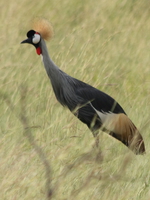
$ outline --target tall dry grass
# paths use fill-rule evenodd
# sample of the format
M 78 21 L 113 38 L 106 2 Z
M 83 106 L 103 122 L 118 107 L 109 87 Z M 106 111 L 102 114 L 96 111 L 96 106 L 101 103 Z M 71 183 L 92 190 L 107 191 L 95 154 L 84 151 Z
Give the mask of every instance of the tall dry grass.
M 150 199 L 149 187 L 150 183 L 149 135 L 150 85 L 149 55 L 150 39 L 150 23 L 149 14 L 150 8 L 149 1 L 128 1 L 124 0 L 104 1 L 89 0 L 81 1 L 77 0 L 35 1 L 7 1 L 1 0 L 0 5 L 1 9 L 0 16 L 1 22 L 0 26 L 1 30 L 0 39 L 1 52 L 0 57 L 1 65 L 0 82 L 0 108 L 1 112 L 0 119 L 0 158 L 1 162 L 0 167 L 0 194 L 2 200 L 57 199 L 84 199 L 89 200 L 94 199 L 129 200 L 146 200 Z M 99 149 L 93 148 L 94 138 L 86 126 L 80 122 L 67 110 L 61 107 L 56 100 L 40 59 L 36 54 L 34 48 L 29 45 L 20 45 L 30 27 L 30 21 L 38 15 L 47 18 L 53 25 L 55 33 L 53 40 L 47 43 L 50 54 L 55 63 L 63 70 L 69 74 L 90 84 L 104 91 L 114 97 L 123 107 L 129 116 L 139 129 L 144 138 L 147 152 L 145 156 L 136 156 L 120 143 L 106 134 L 100 131 L 100 144 Z

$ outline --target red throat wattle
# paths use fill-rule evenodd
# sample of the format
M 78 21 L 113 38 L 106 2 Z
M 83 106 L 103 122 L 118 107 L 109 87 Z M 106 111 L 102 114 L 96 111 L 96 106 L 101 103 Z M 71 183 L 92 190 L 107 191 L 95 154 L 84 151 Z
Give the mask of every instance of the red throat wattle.
M 40 47 L 38 47 L 37 46 L 36 51 L 38 55 L 42 54 L 42 51 Z

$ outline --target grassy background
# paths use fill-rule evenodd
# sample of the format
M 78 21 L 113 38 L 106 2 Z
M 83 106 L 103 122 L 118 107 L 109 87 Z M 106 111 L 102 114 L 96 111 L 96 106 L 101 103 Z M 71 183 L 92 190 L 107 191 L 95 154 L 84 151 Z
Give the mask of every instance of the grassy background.
M 0 198 L 4 200 L 57 199 L 115 200 L 146 200 L 150 199 L 150 168 L 149 145 L 150 137 L 149 133 L 150 101 L 150 50 L 150 2 L 146 0 L 141 1 L 129 0 L 116 0 L 112 1 L 106 0 L 73 0 L 37 1 L 1 0 L 0 25 L 0 61 L 1 65 L 0 82 L 0 163 Z M 33 47 L 29 45 L 20 45 L 21 41 L 26 38 L 26 33 L 30 28 L 30 21 L 37 16 L 46 17 L 53 25 L 55 32 L 54 38 L 47 43 L 50 54 L 54 62 L 63 70 L 69 74 L 90 84 L 108 93 L 118 101 L 141 132 L 145 141 L 147 154 L 143 156 L 135 156 L 123 145 L 104 133 L 100 133 L 100 150 L 93 149 L 94 139 L 87 127 L 76 119 L 68 110 L 63 108 L 56 100 L 43 66 Z M 46 197 L 46 192 L 50 187 L 52 196 Z

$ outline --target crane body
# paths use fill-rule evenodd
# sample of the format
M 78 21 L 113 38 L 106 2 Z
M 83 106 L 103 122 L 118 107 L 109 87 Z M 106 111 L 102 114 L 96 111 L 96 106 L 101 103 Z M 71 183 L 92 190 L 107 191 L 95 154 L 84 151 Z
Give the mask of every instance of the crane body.
M 66 107 L 77 117 L 84 123 L 85 123 L 92 132 L 95 138 L 96 137 L 100 129 L 107 132 L 113 137 L 120 141 L 132 150 L 136 154 L 142 154 L 145 152 L 145 148 L 143 139 L 141 135 L 135 126 L 132 122 L 128 117 L 122 107 L 111 97 L 107 94 L 95 88 L 90 85 L 70 76 L 61 70 L 59 68 L 52 60 L 49 55 L 46 44 L 41 32 L 36 30 L 30 30 L 27 34 L 27 39 L 21 42 L 26 43 L 32 44 L 36 48 L 37 54 L 42 55 L 42 59 L 44 64 L 45 69 L 50 80 L 56 97 L 61 104 Z

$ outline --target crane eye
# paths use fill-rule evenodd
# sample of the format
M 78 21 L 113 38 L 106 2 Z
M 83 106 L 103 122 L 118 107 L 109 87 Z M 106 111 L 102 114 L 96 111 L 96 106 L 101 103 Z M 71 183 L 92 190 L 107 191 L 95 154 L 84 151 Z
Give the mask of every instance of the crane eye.
M 40 42 L 40 38 L 41 39 L 39 34 L 34 34 L 32 41 L 34 45 L 35 44 L 36 44 Z

